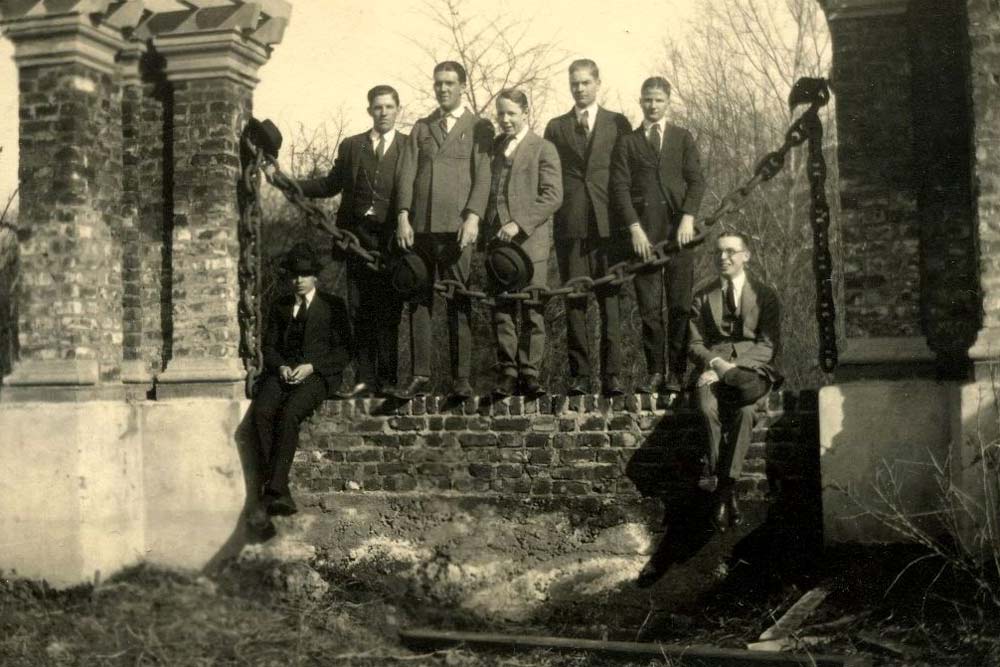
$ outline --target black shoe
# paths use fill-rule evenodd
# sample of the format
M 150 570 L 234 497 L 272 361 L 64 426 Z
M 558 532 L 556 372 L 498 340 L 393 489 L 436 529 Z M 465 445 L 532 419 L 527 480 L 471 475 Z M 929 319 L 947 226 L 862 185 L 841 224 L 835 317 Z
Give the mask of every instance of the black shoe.
M 352 387 L 344 391 L 335 392 L 335 397 L 342 399 L 364 398 L 373 396 L 375 393 L 370 385 L 364 382 L 358 382 Z
M 539 398 L 547 393 L 547 390 L 539 384 L 537 377 L 531 376 L 522 376 L 520 379 L 520 394 L 526 398 L 531 399 Z
M 735 493 L 730 492 L 726 505 L 727 505 L 728 517 L 730 527 L 735 527 L 741 524 L 743 520 L 743 517 L 735 497 Z
M 297 513 L 297 507 L 290 493 L 287 492 L 280 495 L 268 495 L 266 509 L 268 514 L 275 516 L 290 516 Z
M 671 390 L 667 390 L 659 395 L 658 400 L 659 406 L 668 409 L 673 409 L 681 401 L 681 394 L 679 391 Z
M 414 375 L 408 384 L 396 388 L 390 392 L 391 396 L 401 400 L 409 400 L 415 397 L 421 396 L 425 396 L 430 393 L 431 387 L 431 381 L 428 376 Z
M 602 394 L 606 397 L 615 397 L 624 395 L 625 391 L 619 378 L 615 375 L 611 374 L 603 377 L 602 382 Z
M 516 376 L 504 374 L 498 378 L 497 383 L 493 392 L 495 396 L 502 398 L 508 397 L 514 394 L 517 382 Z
M 716 530 L 721 533 L 725 532 L 728 528 L 730 524 L 730 517 L 727 502 L 720 499 L 715 505 L 712 514 L 712 522 Z
M 645 564 L 636 579 L 635 583 L 637 587 L 643 589 L 651 587 L 654 584 L 666 573 L 666 569 L 661 569 L 655 564 L 651 560 Z
M 635 389 L 636 393 L 645 394 L 651 394 L 656 393 L 660 390 L 663 383 L 664 377 L 662 373 L 657 372 L 648 375 L 645 382 L 639 385 Z
M 454 382 L 450 396 L 454 399 L 461 400 L 465 400 L 471 398 L 474 394 L 472 386 L 467 378 L 457 378 Z
M 566 392 L 566 396 L 578 396 L 585 395 L 590 393 L 590 380 L 589 376 L 575 376 L 570 378 L 569 384 L 567 385 Z

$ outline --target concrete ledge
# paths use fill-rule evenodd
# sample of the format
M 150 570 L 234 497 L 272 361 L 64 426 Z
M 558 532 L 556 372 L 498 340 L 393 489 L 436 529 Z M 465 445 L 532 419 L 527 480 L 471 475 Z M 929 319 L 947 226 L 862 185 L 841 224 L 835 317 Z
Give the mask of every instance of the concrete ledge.
M 99 381 L 99 362 L 95 360 L 73 359 L 62 359 L 60 360 L 26 360 L 18 363 L 11 374 L 4 379 L 4 384 L 10 386 L 71 386 L 96 385 Z
M 844 349 L 838 362 L 843 365 L 916 363 L 933 362 L 936 358 L 936 354 L 928 347 L 925 337 L 884 337 L 880 338 L 849 338 L 844 343 Z

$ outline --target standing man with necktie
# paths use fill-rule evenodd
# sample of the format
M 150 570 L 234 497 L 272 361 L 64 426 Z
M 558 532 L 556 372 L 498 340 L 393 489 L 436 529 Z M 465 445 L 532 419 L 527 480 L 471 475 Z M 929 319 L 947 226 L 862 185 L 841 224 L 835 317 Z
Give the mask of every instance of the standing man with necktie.
M 556 146 L 562 168 L 563 204 L 555 215 L 553 233 L 561 281 L 582 277 L 597 278 L 607 273 L 613 243 L 612 236 L 618 227 L 609 208 L 609 170 L 612 150 L 619 137 L 631 131 L 630 123 L 622 114 L 606 110 L 598 105 L 597 98 L 601 84 L 599 70 L 595 62 L 586 58 L 573 61 L 569 68 L 569 85 L 575 104 L 570 112 L 549 121 L 543 137 Z M 621 370 L 619 306 L 618 288 L 606 286 L 595 291 L 601 322 L 600 358 L 603 394 L 610 396 L 623 395 L 623 389 L 618 376 Z M 567 388 L 568 396 L 590 393 L 591 369 L 586 315 L 588 298 L 565 298 L 570 379 Z
M 374 125 L 369 131 L 347 138 L 341 143 L 334 165 L 324 178 L 297 181 L 305 196 L 319 198 L 343 195 L 337 213 L 337 226 L 356 235 L 363 248 L 386 253 L 395 233 L 395 179 L 399 158 L 408 136 L 395 129 L 400 103 L 397 91 L 389 85 L 378 85 L 367 91 L 368 111 Z M 390 285 L 387 274 L 373 271 L 357 256 L 347 255 L 347 298 L 356 347 L 354 354 L 355 383 L 352 389 L 339 393 L 341 397 L 363 397 L 381 393 L 398 383 L 398 334 L 403 303 Z
M 640 102 L 644 118 L 641 126 L 618 141 L 612 160 L 611 185 L 613 202 L 621 220 L 628 226 L 633 253 L 645 261 L 652 255 L 652 245 L 670 239 L 683 246 L 695 238 L 694 221 L 706 188 L 697 148 L 690 131 L 668 122 L 671 83 L 661 77 L 650 77 L 642 84 Z M 653 268 L 635 274 L 634 285 L 642 323 L 642 339 L 647 368 L 647 379 L 635 389 L 639 393 L 662 393 L 667 407 L 672 407 L 679 397 L 687 366 L 688 319 L 690 311 L 694 279 L 694 260 L 692 249 L 680 249 L 665 268 Z M 664 322 L 664 296 L 668 319 Z
M 490 162 L 494 128 L 463 105 L 468 76 L 460 63 L 445 60 L 434 67 L 434 93 L 440 108 L 415 123 L 400 160 L 396 180 L 398 207 L 396 239 L 402 249 L 417 247 L 433 262 L 432 275 L 457 281 L 466 286 L 470 277 L 472 256 L 479 233 L 480 218 L 485 214 L 491 184 Z M 397 389 L 396 395 L 404 400 L 430 392 L 434 345 L 432 327 L 433 287 L 429 284 L 423 295 L 410 304 L 412 379 Z M 453 398 L 470 398 L 474 392 L 470 383 L 472 349 L 471 319 L 472 305 L 470 299 L 456 295 L 447 304 Z
M 498 96 L 496 104 L 498 124 L 502 133 L 496 143 L 492 167 L 492 182 L 487 217 L 488 230 L 500 240 L 518 244 L 533 265 L 531 286 L 546 287 L 551 236 L 551 217 L 562 201 L 561 167 L 555 146 L 534 133 L 528 126 L 528 98 L 521 90 L 503 90 Z M 497 342 L 498 381 L 494 393 L 502 398 L 518 391 L 526 397 L 535 398 L 547 392 L 539 382 L 539 373 L 545 350 L 545 328 L 544 305 L 502 301 L 494 308 L 493 319 Z M 516 326 L 518 310 L 521 310 L 520 337 Z
M 751 257 L 748 237 L 738 232 L 723 232 L 717 240 L 715 254 L 719 277 L 694 297 L 691 310 L 689 351 L 700 372 L 697 382 L 698 406 L 706 422 L 708 433 L 707 469 L 699 486 L 705 489 L 716 488 L 717 499 L 713 519 L 719 531 L 740 523 L 741 517 L 734 493 L 735 482 L 741 474 L 744 459 L 750 444 L 755 403 L 784 380 L 774 365 L 780 339 L 780 305 L 774 290 L 749 276 L 744 270 Z
M 350 359 L 351 335 L 346 306 L 340 298 L 317 289 L 317 277 L 322 268 L 309 243 L 299 242 L 289 251 L 282 266 L 289 277 L 293 293 L 278 300 L 269 311 L 262 345 L 265 375 L 251 407 L 259 442 L 258 459 L 261 486 L 259 499 L 248 517 L 251 527 L 259 530 L 267 528 L 269 515 L 290 515 L 297 511 L 289 486 L 289 475 L 299 439 L 299 425 L 321 404 L 331 390 L 339 386 L 343 369 Z

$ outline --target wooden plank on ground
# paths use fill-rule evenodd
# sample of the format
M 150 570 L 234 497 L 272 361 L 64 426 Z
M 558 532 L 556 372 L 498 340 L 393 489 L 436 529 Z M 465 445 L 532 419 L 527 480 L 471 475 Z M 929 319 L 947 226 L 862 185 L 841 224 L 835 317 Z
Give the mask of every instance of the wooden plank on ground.
M 688 667 L 866 667 L 871 663 L 863 656 L 846 656 L 815 654 L 798 654 L 768 651 L 752 651 L 704 646 L 593 640 L 533 635 L 518 635 L 434 630 L 419 628 L 399 631 L 404 644 L 413 650 L 437 650 L 465 646 L 471 649 L 514 651 L 551 650 L 588 652 L 620 659 L 639 659 L 660 658 L 672 665 Z

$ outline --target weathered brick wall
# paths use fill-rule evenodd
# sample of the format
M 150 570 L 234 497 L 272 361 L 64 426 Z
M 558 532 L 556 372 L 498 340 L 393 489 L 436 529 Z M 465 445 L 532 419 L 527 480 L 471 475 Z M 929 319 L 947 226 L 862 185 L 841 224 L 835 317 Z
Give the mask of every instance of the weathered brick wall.
M 239 296 L 237 269 L 239 253 L 237 232 L 238 208 L 235 188 L 240 176 L 239 136 L 251 113 L 252 89 L 224 78 L 174 82 L 172 91 L 173 225 L 171 256 L 173 264 L 170 278 L 174 306 L 172 324 L 174 357 L 237 358 L 239 341 L 236 313 Z
M 105 379 L 114 379 L 120 370 L 122 337 L 121 322 L 121 208 L 119 199 L 122 188 L 121 91 L 114 77 L 82 65 L 20 68 L 20 223 L 24 231 L 21 248 L 24 291 L 21 305 L 20 352 L 22 359 L 74 358 L 99 360 Z
M 517 397 L 497 403 L 474 400 L 455 406 L 439 398 L 418 399 L 397 409 L 385 400 L 329 401 L 303 426 L 301 446 L 294 465 L 293 480 L 310 503 L 334 502 L 341 493 L 472 494 L 510 497 L 635 499 L 642 495 L 660 496 L 696 480 L 705 436 L 699 413 L 689 407 L 672 413 L 635 398 L 608 400 L 590 396 L 579 398 L 551 397 L 529 402 Z M 738 489 L 743 498 L 763 500 L 771 485 L 788 478 L 807 479 L 818 477 L 815 392 L 775 393 L 760 407 L 752 445 Z

